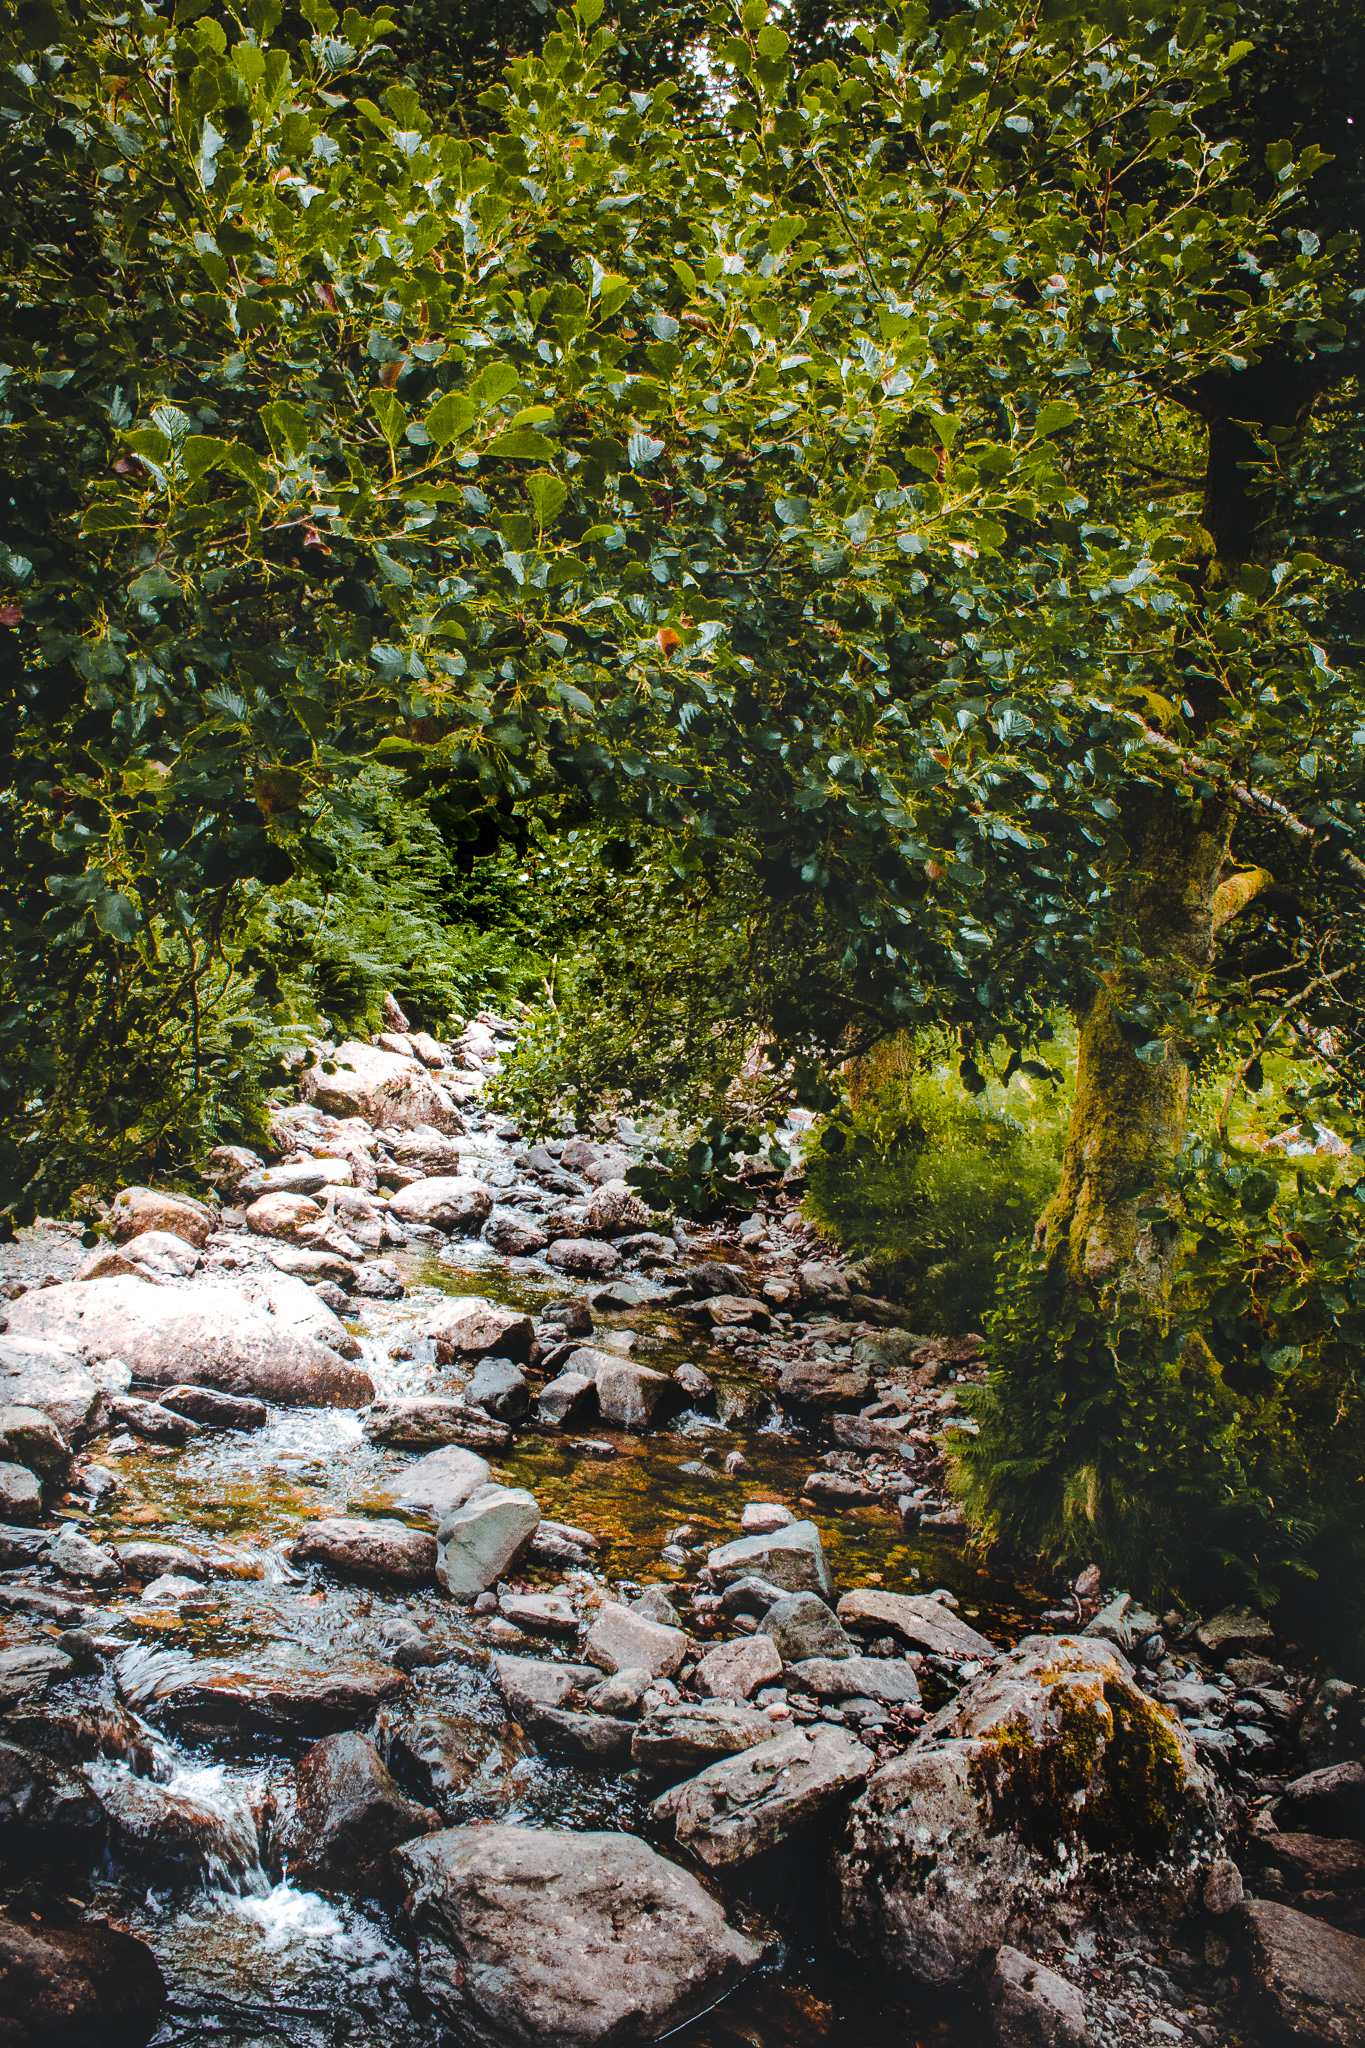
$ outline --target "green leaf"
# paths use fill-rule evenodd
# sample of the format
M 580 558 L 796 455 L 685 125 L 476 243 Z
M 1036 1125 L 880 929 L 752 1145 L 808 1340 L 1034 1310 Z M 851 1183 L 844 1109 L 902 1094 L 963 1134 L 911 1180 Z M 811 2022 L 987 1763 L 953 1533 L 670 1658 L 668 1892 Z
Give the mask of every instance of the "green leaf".
M 929 417 L 932 428 L 944 449 L 949 451 L 960 426 L 960 420 L 953 415 L 941 412 L 932 412 Z
M 479 416 L 479 407 L 472 398 L 462 394 L 448 393 L 435 402 L 425 417 L 424 424 L 434 444 L 443 446 L 470 428 Z
M 600 281 L 597 293 L 598 308 L 603 317 L 609 317 L 619 310 L 631 296 L 634 288 L 631 280 L 615 274 L 604 274 Z
M 512 365 L 505 363 L 494 363 L 488 365 L 472 383 L 469 394 L 484 408 L 508 396 L 517 389 L 521 380 L 518 372 Z
M 308 419 L 297 407 L 280 399 L 262 409 L 260 417 L 272 450 L 278 461 L 286 464 L 302 455 L 307 448 L 310 436 Z
M 771 62 L 785 58 L 790 45 L 790 38 L 784 31 L 770 25 L 763 28 L 757 36 L 756 45 L 760 55 Z
M 127 501 L 105 501 L 89 507 L 82 518 L 81 531 L 87 534 L 111 532 L 142 526 L 146 516 L 138 505 Z
M 538 525 L 543 529 L 553 525 L 564 509 L 568 496 L 567 487 L 559 478 L 546 474 L 536 474 L 526 480 L 525 488 L 534 510 Z
M 1051 401 L 1039 407 L 1035 422 L 1035 433 L 1040 438 L 1045 438 L 1065 427 L 1075 424 L 1080 416 L 1079 407 L 1070 401 Z
M 768 224 L 766 232 L 770 248 L 776 253 L 781 253 L 792 243 L 805 225 L 805 221 L 799 216 L 779 216 Z
M 391 448 L 396 446 L 403 437 L 409 422 L 409 416 L 406 407 L 393 392 L 381 389 L 371 392 L 371 404 L 383 433 Z
M 101 931 L 122 943 L 133 943 L 139 935 L 140 923 L 136 904 L 125 894 L 115 891 L 101 896 L 94 905 L 95 922 Z
M 556 445 L 545 436 L 529 429 L 497 435 L 486 445 L 485 454 L 495 457 L 534 460 L 553 458 L 558 452 Z

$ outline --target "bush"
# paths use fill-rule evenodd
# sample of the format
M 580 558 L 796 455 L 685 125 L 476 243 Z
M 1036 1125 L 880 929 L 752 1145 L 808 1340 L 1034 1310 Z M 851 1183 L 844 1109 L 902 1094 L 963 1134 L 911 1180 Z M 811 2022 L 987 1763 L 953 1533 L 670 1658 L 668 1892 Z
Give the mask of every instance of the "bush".
M 808 1213 L 863 1264 L 869 1287 L 905 1303 L 925 1334 L 949 1334 L 979 1325 L 994 1295 L 996 1255 L 1002 1243 L 1025 1243 L 1059 1176 L 1075 1061 L 1074 1035 L 1059 1033 L 1057 1079 L 1048 1078 L 1037 1062 L 1005 1083 L 992 1079 L 974 1094 L 947 1058 L 947 1040 L 928 1033 L 891 1041 L 854 1072 L 854 1107 L 820 1127 L 807 1147 Z

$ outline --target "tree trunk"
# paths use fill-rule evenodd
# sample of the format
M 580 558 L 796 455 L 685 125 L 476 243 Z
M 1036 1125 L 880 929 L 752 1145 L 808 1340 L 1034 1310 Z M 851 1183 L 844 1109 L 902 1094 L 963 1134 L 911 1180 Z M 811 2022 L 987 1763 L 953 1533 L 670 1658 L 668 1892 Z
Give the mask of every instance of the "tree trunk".
M 1060 1186 L 1037 1228 L 1053 1269 L 1072 1288 L 1099 1285 L 1126 1276 L 1149 1296 L 1163 1290 L 1168 1277 L 1160 1248 L 1137 1218 L 1140 1194 L 1160 1180 L 1176 1159 L 1184 1139 L 1191 1081 L 1187 1054 L 1174 1033 L 1167 1032 L 1162 1057 L 1141 1061 L 1118 1025 L 1125 990 L 1117 975 L 1081 1015 L 1078 1075 Z M 1253 893 L 1241 876 L 1220 888 L 1220 873 L 1228 859 L 1233 813 L 1224 803 L 1193 804 L 1176 791 L 1151 786 L 1126 802 L 1123 823 L 1130 863 L 1117 895 L 1118 944 L 1140 951 L 1159 990 L 1197 985 L 1212 964 L 1215 932 L 1227 913 Z

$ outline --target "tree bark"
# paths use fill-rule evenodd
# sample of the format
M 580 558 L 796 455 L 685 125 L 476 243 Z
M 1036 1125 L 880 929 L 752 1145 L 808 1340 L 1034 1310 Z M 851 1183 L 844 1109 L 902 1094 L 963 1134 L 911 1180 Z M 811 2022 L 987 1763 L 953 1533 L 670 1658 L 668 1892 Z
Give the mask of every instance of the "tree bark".
M 1162 1057 L 1142 1061 L 1119 1026 L 1125 979 L 1117 974 L 1081 1014 L 1078 1076 L 1059 1189 L 1037 1226 L 1051 1269 L 1073 1290 L 1126 1277 L 1148 1296 L 1162 1292 L 1169 1277 L 1160 1247 L 1137 1217 L 1140 1197 L 1169 1171 L 1184 1142 L 1191 1082 L 1188 1054 L 1173 1032 L 1165 1032 Z M 1219 882 L 1228 860 L 1234 811 L 1225 801 L 1190 802 L 1177 790 L 1150 786 L 1125 803 L 1123 826 L 1131 861 L 1118 890 L 1119 945 L 1139 951 L 1157 988 L 1172 992 L 1182 984 L 1194 991 L 1212 964 L 1216 930 L 1268 877 L 1261 871 Z

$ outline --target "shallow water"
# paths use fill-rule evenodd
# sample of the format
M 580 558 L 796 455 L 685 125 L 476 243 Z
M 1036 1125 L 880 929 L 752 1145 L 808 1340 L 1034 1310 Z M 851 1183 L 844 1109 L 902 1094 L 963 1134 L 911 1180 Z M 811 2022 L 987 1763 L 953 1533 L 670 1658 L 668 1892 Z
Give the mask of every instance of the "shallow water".
M 114 1462 L 120 1488 L 87 1524 L 97 1541 L 153 1538 L 210 1551 L 217 1575 L 187 1604 L 152 1608 L 128 1588 L 103 1600 L 104 1625 L 127 1641 L 215 1657 L 303 1652 L 328 1660 L 377 1655 L 376 1631 L 387 1616 L 431 1618 L 432 1638 L 456 1660 L 415 1674 L 403 1711 L 434 1706 L 496 1726 L 506 1712 L 480 1668 L 480 1622 L 427 1588 L 410 1596 L 294 1570 L 281 1549 L 309 1518 L 375 1507 L 415 1454 L 373 1446 L 350 1411 L 277 1410 L 256 1434 L 207 1434 L 174 1451 L 147 1447 Z M 494 1473 L 532 1490 L 546 1515 L 589 1528 L 607 1544 L 601 1564 L 612 1583 L 686 1578 L 716 1543 L 735 1537 L 746 1500 L 777 1500 L 817 1522 L 838 1583 L 878 1583 L 895 1592 L 950 1588 L 968 1619 L 1003 1643 L 1029 1631 L 1045 1601 L 1041 1590 L 983 1570 L 951 1535 L 906 1536 L 890 1508 L 812 1509 L 800 1492 L 819 1452 L 795 1431 L 754 1419 L 724 1429 L 711 1417 L 688 1413 L 646 1438 L 591 1429 L 616 1455 L 598 1458 L 562 1437 L 525 1432 Z M 436 2048 L 443 2036 L 416 1992 L 411 1957 L 386 1914 L 282 1882 L 258 1865 L 202 1887 L 129 1896 L 112 1870 L 92 1898 L 152 1944 L 172 1991 L 157 2047 L 212 2041 L 226 2048 L 420 2048 Z M 673 2036 L 691 2048 L 811 2048 L 825 2042 L 880 2048 L 973 2048 L 979 2022 L 965 2001 L 904 2000 L 837 1955 L 820 1933 L 822 1899 L 800 1889 L 820 1858 L 790 1859 L 782 1895 L 753 1894 L 783 1938 L 774 1961 L 722 2007 Z M 464 1243 L 440 1256 L 399 1256 L 410 1291 L 401 1303 L 365 1303 L 365 1361 L 380 1395 L 454 1391 L 464 1373 L 438 1366 L 419 1329 L 440 1294 L 478 1293 L 531 1312 L 567 1292 L 565 1279 L 533 1261 L 507 1261 Z M 466 1816 L 576 1829 L 623 1828 L 650 1837 L 649 1788 L 631 1771 L 589 1769 L 528 1754 L 472 1787 Z M 304 1739 L 247 1734 L 202 1752 L 177 1744 L 172 1786 L 240 1814 L 308 1743 Z M 639 1361 L 668 1370 L 690 1357 L 718 1379 L 768 1390 L 721 1348 L 680 1333 L 662 1305 L 648 1299 L 632 1310 L 595 1313 L 597 1343 L 614 1331 L 635 1333 Z M 751 1469 L 730 1478 L 723 1457 L 737 1448 Z M 661 1559 L 662 1546 L 679 1532 L 685 1558 Z M 531 1640 L 525 1654 L 554 1654 Z M 549 1586 L 557 1573 L 527 1574 Z

